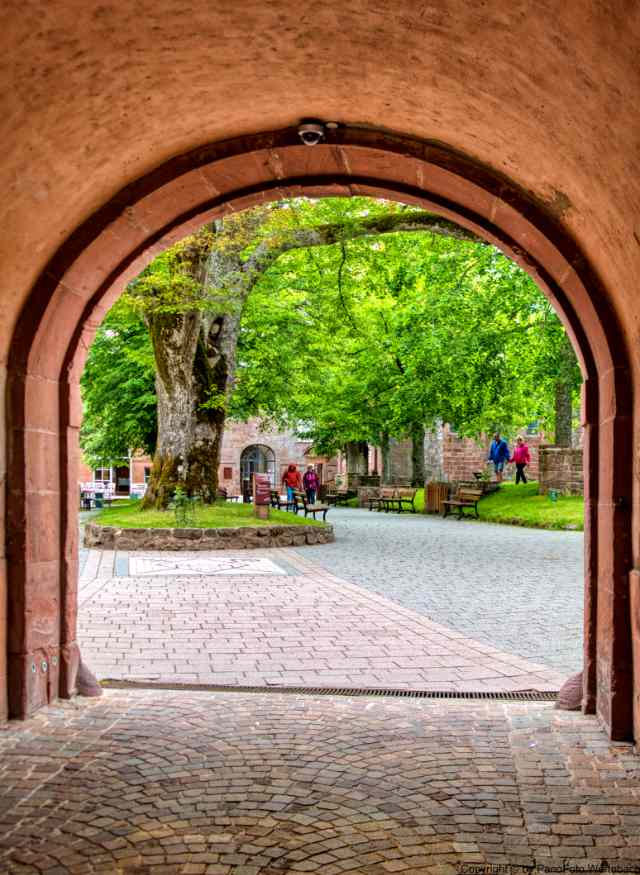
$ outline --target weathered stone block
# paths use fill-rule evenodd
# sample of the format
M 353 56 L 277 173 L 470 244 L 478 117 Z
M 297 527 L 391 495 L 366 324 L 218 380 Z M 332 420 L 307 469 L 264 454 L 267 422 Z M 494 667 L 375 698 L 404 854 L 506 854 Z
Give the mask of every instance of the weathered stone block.
M 114 550 L 190 550 L 247 549 L 268 547 L 299 546 L 307 544 L 329 543 L 335 540 L 333 528 L 330 524 L 323 527 L 307 525 L 285 526 L 253 526 L 219 529 L 125 529 L 88 523 L 84 531 L 84 547 Z

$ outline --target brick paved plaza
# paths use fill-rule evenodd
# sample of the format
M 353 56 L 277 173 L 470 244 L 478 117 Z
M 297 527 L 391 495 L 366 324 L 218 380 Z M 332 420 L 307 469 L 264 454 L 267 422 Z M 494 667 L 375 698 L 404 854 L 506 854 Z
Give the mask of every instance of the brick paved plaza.
M 278 875 L 282 873 L 428 873 L 452 875 L 489 863 L 531 872 L 609 866 L 609 871 L 640 871 L 640 760 L 629 745 L 608 743 L 595 718 L 555 711 L 549 703 L 334 696 L 153 689 L 154 683 L 490 691 L 555 690 L 577 661 L 573 637 L 578 635 L 580 536 L 573 533 L 526 532 L 500 527 L 340 510 L 333 513 L 338 541 L 323 548 L 188 554 L 83 551 L 79 618 L 82 655 L 99 677 L 139 681 L 149 689 L 107 690 L 102 698 L 62 703 L 0 732 L 0 871 L 9 875 L 107 873 L 126 875 Z M 519 640 L 527 617 L 531 631 Z
M 495 872 L 543 871 L 609 863 L 611 871 L 640 871 L 640 760 L 626 744 L 608 744 L 594 718 L 554 711 L 550 704 L 327 697 L 267 694 L 108 691 L 102 699 L 53 707 L 0 733 L 0 872 L 25 874 L 102 873 L 138 875 L 278 875 L 292 873 L 387 875 L 394 873 L 456 873 L 483 862 L 528 867 Z
M 80 585 L 79 638 L 84 659 L 99 678 L 207 684 L 328 686 L 473 691 L 556 690 L 566 678 L 566 673 L 473 638 L 359 586 L 341 580 L 310 561 L 303 551 L 273 549 L 235 553 L 119 553 L 91 550 L 86 559 Z

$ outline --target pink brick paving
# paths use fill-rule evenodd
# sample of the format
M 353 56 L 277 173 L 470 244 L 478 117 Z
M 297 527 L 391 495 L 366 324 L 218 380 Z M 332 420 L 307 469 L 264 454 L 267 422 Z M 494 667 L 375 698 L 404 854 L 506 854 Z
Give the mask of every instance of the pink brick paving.
M 80 587 L 80 642 L 85 661 L 100 678 L 186 682 L 209 684 L 380 687 L 405 689 L 480 690 L 557 689 L 565 678 L 558 672 L 469 639 L 414 612 L 334 576 L 292 551 L 261 551 L 277 564 L 279 556 L 298 569 L 299 575 L 152 577 L 124 578 L 114 577 L 114 553 L 91 551 Z
M 122 875 L 278 875 L 308 872 L 320 875 L 388 875 L 395 872 L 453 875 L 469 865 L 494 864 L 496 873 L 564 871 L 607 865 L 610 872 L 640 871 L 640 760 L 628 745 L 608 743 L 594 718 L 554 711 L 549 704 L 321 697 L 275 694 L 196 693 L 148 691 L 107 691 L 103 698 L 53 707 L 0 733 L 0 872 L 16 875 L 107 873 Z

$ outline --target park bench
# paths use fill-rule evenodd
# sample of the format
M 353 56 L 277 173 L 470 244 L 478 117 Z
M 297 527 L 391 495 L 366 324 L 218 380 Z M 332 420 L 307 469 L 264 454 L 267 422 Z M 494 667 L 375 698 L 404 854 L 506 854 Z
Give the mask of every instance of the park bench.
M 368 501 L 368 508 L 371 512 L 375 507 L 380 512 L 384 507 L 384 503 L 389 500 L 395 498 L 396 494 L 396 488 L 383 487 L 378 490 L 377 494 L 369 496 Z
M 412 513 L 416 513 L 415 504 L 415 498 L 417 493 L 417 489 L 401 488 L 397 488 L 394 495 L 382 500 L 385 512 L 396 510 L 399 514 L 403 512 L 405 506 L 409 508 Z
M 295 502 L 290 502 L 287 498 L 287 496 L 281 496 L 277 490 L 270 490 L 270 503 L 273 508 L 278 509 L 284 508 L 287 511 L 295 507 Z
M 229 494 L 229 493 L 226 487 L 218 487 L 216 498 L 225 500 L 224 501 L 237 502 L 243 497 L 236 494 Z
M 451 513 L 457 511 L 459 520 L 465 515 L 465 508 L 471 508 L 475 514 L 476 519 L 479 519 L 478 502 L 483 496 L 483 491 L 480 489 L 461 486 L 457 491 L 454 498 L 443 502 L 443 518 L 445 518 Z
M 297 514 L 300 509 L 304 510 L 305 519 L 310 514 L 312 514 L 315 521 L 317 512 L 323 514 L 322 520 L 326 522 L 326 513 L 331 507 L 327 504 L 316 503 L 312 504 L 308 501 L 306 494 L 302 492 L 296 491 L 294 494 L 294 512 Z
M 329 505 L 339 506 L 340 503 L 345 503 L 349 500 L 357 495 L 357 493 L 351 490 L 343 490 L 327 493 L 326 500 Z

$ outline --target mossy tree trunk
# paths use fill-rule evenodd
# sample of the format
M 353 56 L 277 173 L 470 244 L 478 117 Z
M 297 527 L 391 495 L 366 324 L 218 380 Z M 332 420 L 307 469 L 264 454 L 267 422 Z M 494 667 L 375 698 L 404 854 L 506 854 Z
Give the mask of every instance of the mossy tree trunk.
M 190 495 L 197 495 L 206 503 L 212 503 L 217 496 L 220 453 L 227 405 L 233 385 L 237 343 L 242 306 L 251 286 L 249 278 L 243 276 L 238 247 L 229 247 L 221 253 L 198 249 L 197 242 L 192 251 L 183 256 L 187 269 L 200 284 L 202 291 L 201 306 L 181 311 L 169 308 L 148 309 L 145 316 L 153 345 L 156 369 L 158 432 L 157 446 L 143 507 L 166 508 L 178 485 Z M 223 300 L 214 295 L 211 290 L 224 291 Z
M 369 447 L 367 441 L 353 441 L 346 444 L 347 474 L 368 475 L 368 467 Z
M 391 465 L 390 442 L 390 437 L 388 432 L 383 432 L 381 436 L 381 449 L 382 459 L 381 482 L 383 484 L 388 484 L 391 479 Z
M 158 443 L 144 503 L 145 507 L 166 507 L 177 486 L 181 486 L 188 494 L 200 496 L 205 503 L 214 502 L 217 493 L 220 449 L 225 417 L 224 400 L 226 396 L 230 362 L 222 349 L 224 341 L 235 344 L 237 336 L 237 321 L 224 316 L 213 319 L 200 312 L 184 314 L 157 314 L 147 319 L 153 343 L 157 368 L 156 377 L 158 423 Z
M 412 487 L 424 487 L 425 481 L 425 430 L 423 424 L 417 424 L 413 426 L 411 433 L 412 449 Z
M 570 447 L 572 442 L 572 409 L 573 389 L 576 377 L 577 361 L 569 338 L 565 334 L 560 349 L 557 379 L 555 385 L 555 445 L 562 447 Z

